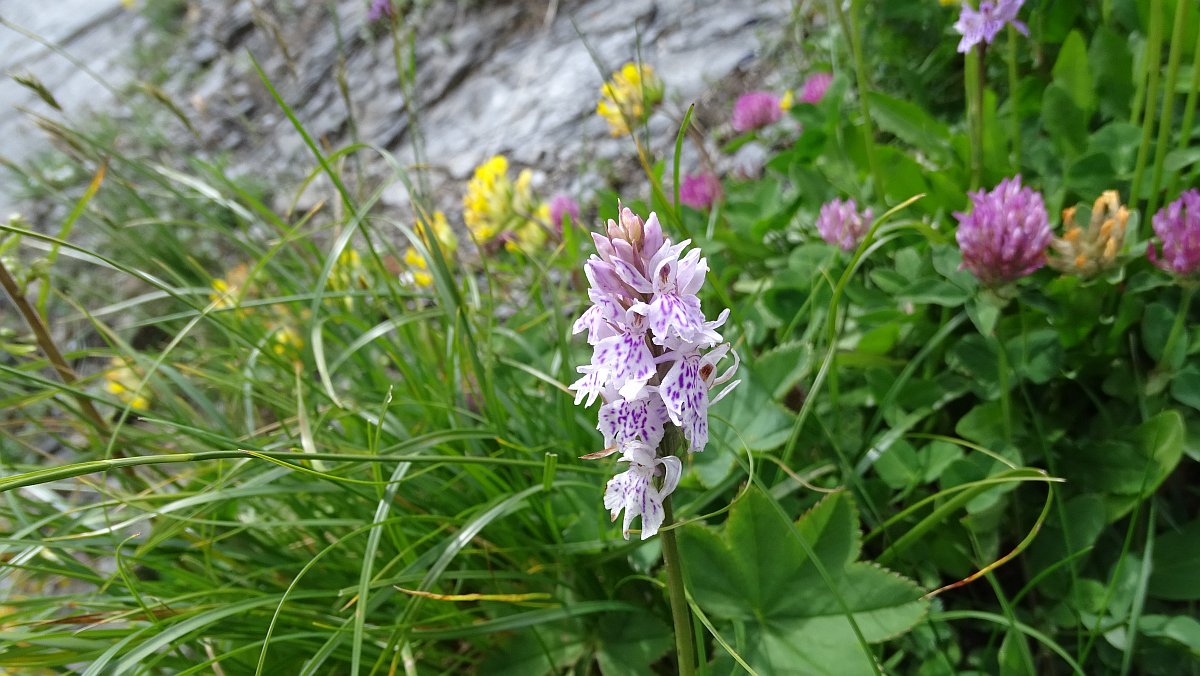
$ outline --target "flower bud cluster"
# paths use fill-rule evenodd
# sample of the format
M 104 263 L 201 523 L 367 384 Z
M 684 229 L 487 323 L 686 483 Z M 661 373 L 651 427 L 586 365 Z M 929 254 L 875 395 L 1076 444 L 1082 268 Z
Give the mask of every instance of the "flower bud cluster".
M 716 330 L 724 324 L 730 311 L 725 308 L 714 321 L 706 321 L 697 293 L 709 268 L 699 249 L 688 250 L 689 239 L 677 244 L 665 237 L 655 213 L 644 221 L 627 208 L 621 210 L 619 223 L 609 219 L 606 235 L 592 234 L 597 251 L 585 264 L 591 305 L 574 324 L 574 333 L 585 333 L 594 350 L 590 363 L 576 368 L 582 377 L 572 385 L 576 404 L 602 399 L 598 428 L 604 436 L 605 449 L 584 458 L 599 458 L 619 452 L 630 468 L 609 481 L 603 501 L 614 519 L 624 510 L 623 533 L 627 539 L 633 518 L 642 516 L 641 539 L 647 539 L 657 532 L 664 518 L 662 501 L 675 489 L 681 472 L 681 464 L 671 448 L 658 449 L 669 423 L 679 428 L 690 452 L 703 451 L 708 439 L 708 408 L 738 384 L 735 380 L 710 399 L 710 388 L 730 381 L 739 363 L 735 352 L 732 365 L 718 376 L 716 367 L 731 350 Z
M 1129 213 L 1127 208 L 1120 204 L 1118 192 L 1111 190 L 1103 193 L 1093 204 L 1089 223 L 1086 230 L 1077 224 L 1075 217 L 1076 208 L 1072 206 L 1063 210 L 1063 223 L 1065 230 L 1063 237 L 1052 239 L 1051 248 L 1058 256 L 1048 258 L 1049 265 L 1056 270 L 1085 277 L 1091 276 L 1109 267 L 1114 261 L 1123 244 Z

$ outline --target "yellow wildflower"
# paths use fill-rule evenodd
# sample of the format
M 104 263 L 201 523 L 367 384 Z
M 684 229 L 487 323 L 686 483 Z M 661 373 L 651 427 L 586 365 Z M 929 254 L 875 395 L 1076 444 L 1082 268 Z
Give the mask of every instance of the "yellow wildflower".
M 238 305 L 239 298 L 242 294 L 242 288 L 245 284 L 249 274 L 249 268 L 244 264 L 239 264 L 230 270 L 224 277 L 212 280 L 211 285 L 213 290 L 209 295 L 210 300 L 217 309 L 229 309 Z
M 409 247 L 404 254 L 404 262 L 409 268 L 409 275 L 411 275 L 412 282 L 418 286 L 425 287 L 432 287 L 433 279 L 428 270 L 428 265 L 425 259 L 419 254 L 415 248 Z
M 1110 190 L 1103 193 L 1093 204 L 1089 223 L 1086 230 L 1077 224 L 1075 217 L 1076 208 L 1072 206 L 1063 210 L 1063 224 L 1066 229 L 1062 237 L 1054 239 L 1051 243 L 1052 249 L 1058 256 L 1047 256 L 1049 265 L 1059 271 L 1086 277 L 1096 274 L 1112 264 L 1123 243 L 1129 213 L 1127 208 L 1121 205 L 1118 192 Z
M 531 185 L 533 174 L 527 169 L 520 173 L 515 183 L 508 179 L 508 160 L 502 155 L 496 155 L 477 167 L 468 185 L 467 193 L 464 199 L 464 220 L 468 229 L 479 244 L 487 243 L 498 235 L 525 220 L 534 202 Z
M 366 268 L 362 265 L 361 256 L 355 249 L 347 247 L 339 255 L 331 271 L 328 283 L 329 290 L 348 292 L 355 288 L 365 289 L 370 287 Z M 348 294 L 341 299 L 347 310 L 352 310 L 354 306 L 354 297 Z
M 427 248 L 432 249 L 434 240 L 447 258 L 457 249 L 457 240 L 443 212 L 435 210 L 428 224 L 418 221 L 414 229 Z M 430 272 L 430 262 L 414 247 L 408 247 L 405 252 L 403 259 L 408 268 L 407 279 L 417 286 L 424 287 L 430 287 L 433 283 L 433 278 Z
M 120 402 L 138 410 L 145 410 L 149 408 L 149 398 L 137 389 L 140 383 L 140 375 L 132 367 L 133 362 L 129 359 L 114 357 L 110 362 L 110 367 L 103 375 L 105 381 L 105 391 L 117 397 Z
M 514 230 L 514 237 L 505 242 L 505 248 L 512 252 L 522 251 L 532 256 L 544 246 L 548 238 L 545 224 L 550 222 L 549 204 L 542 203 L 535 212 L 535 220 L 529 220 Z
M 454 252 L 457 248 L 457 240 L 450 226 L 444 213 L 436 210 L 433 214 L 430 229 L 434 238 L 444 252 Z M 424 223 L 418 221 L 415 230 L 428 247 L 430 245 L 429 234 Z
M 601 98 L 598 102 L 596 112 L 608 122 L 614 137 L 631 134 L 631 125 L 637 125 L 645 122 L 663 97 L 663 86 L 650 65 L 628 63 L 619 70 L 612 73 L 612 78 L 601 87 Z
M 275 330 L 271 337 L 271 349 L 277 355 L 283 357 L 289 357 L 294 360 L 299 360 L 300 352 L 304 347 L 305 344 L 299 333 L 289 326 L 285 325 Z

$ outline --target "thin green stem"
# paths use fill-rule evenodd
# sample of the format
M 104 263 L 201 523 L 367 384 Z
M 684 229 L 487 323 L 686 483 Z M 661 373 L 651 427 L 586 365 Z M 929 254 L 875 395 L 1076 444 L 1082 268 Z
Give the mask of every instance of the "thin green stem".
M 1168 373 L 1175 367 L 1171 362 L 1175 346 L 1183 332 L 1187 319 L 1192 299 L 1198 287 L 1194 285 L 1183 286 L 1181 301 L 1173 324 L 1163 349 L 1158 368 L 1160 372 Z
M 968 105 L 968 118 L 970 146 L 970 186 L 972 190 L 979 188 L 982 179 L 983 155 L 983 91 L 984 69 L 983 65 L 985 56 L 984 44 L 980 44 L 965 55 L 964 72 L 964 80 Z
M 20 290 L 15 280 L 0 260 L 0 284 L 33 332 L 39 346 L 66 385 L 74 385 L 78 378 L 58 349 L 48 329 L 37 312 L 29 303 Z M 87 397 L 82 394 L 76 394 L 77 401 L 83 414 L 95 427 L 97 431 L 107 434 L 109 427 Z
M 1012 427 L 1011 402 L 1009 382 L 1010 366 L 1005 345 L 998 332 L 993 337 L 996 344 L 997 355 L 998 380 L 1000 391 L 1000 400 L 1004 438 L 1007 443 L 1012 443 Z
M 1155 148 L 1155 160 L 1151 183 L 1151 191 L 1146 214 L 1153 214 L 1158 204 L 1159 192 L 1162 185 L 1164 167 L 1170 133 L 1173 121 L 1175 90 L 1179 67 L 1184 49 L 1184 33 L 1187 10 L 1190 3 L 1177 0 L 1168 61 L 1166 81 L 1162 99 L 1158 135 Z
M 885 194 L 883 175 L 878 162 L 875 146 L 873 122 L 870 111 L 869 93 L 870 88 L 861 41 L 861 12 L 862 0 L 852 0 L 848 20 L 840 2 L 834 0 L 831 4 L 835 10 L 844 33 L 849 41 L 854 63 L 858 97 L 863 118 L 862 133 L 869 166 L 875 183 L 876 194 L 881 197 Z
M 669 528 L 674 522 L 671 497 L 667 496 L 663 501 L 665 530 L 660 531 L 661 544 L 668 585 L 668 594 L 675 634 L 678 664 L 678 673 L 682 676 L 692 676 L 695 672 L 695 652 L 690 613 L 687 603 L 678 546 L 674 529 Z
M 1197 31 L 1196 43 L 1193 48 L 1192 77 L 1184 108 L 1183 118 L 1181 123 L 1178 147 L 1181 151 L 1189 146 L 1197 105 L 1197 99 L 1200 94 L 1200 31 Z M 1168 196 L 1175 194 L 1181 174 L 1176 170 L 1172 175 L 1167 192 Z
M 544 465 L 544 461 L 474 456 L 420 455 L 379 455 L 373 454 L 252 451 L 241 449 L 114 458 L 78 463 L 59 467 L 41 469 L 16 475 L 0 478 L 0 493 L 20 488 L 116 469 L 147 465 L 194 462 L 238 458 L 259 458 L 293 464 L 305 461 L 323 461 L 365 463 L 394 462 L 501 465 L 541 469 Z M 576 471 L 592 474 L 607 473 L 600 468 L 567 465 L 559 467 L 561 471 Z
M 1142 137 L 1136 160 L 1129 201 L 1131 207 L 1135 209 L 1140 200 L 1142 180 L 1147 160 L 1153 131 L 1154 117 L 1153 112 L 1158 93 L 1161 59 L 1162 27 L 1162 0 L 1151 0 L 1149 33 L 1143 65 L 1146 75 L 1145 79 L 1147 83 L 1142 124 Z M 1142 223 L 1143 230 L 1147 227 L 1147 223 Z
M 1018 57 L 1017 44 L 1017 30 L 1010 24 L 1007 29 L 1008 37 L 1008 47 L 1006 57 L 1008 70 L 1009 88 L 1009 105 L 1011 132 L 1011 157 L 1014 170 L 1019 173 L 1021 169 L 1021 148 L 1020 117 L 1018 91 L 1019 83 L 1017 61 Z

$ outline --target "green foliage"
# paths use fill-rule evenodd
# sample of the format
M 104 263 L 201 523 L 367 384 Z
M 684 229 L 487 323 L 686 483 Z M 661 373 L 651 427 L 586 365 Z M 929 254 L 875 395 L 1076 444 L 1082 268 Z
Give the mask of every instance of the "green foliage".
M 615 462 L 577 459 L 601 448 L 593 411 L 574 406 L 567 387 L 590 352 L 570 331 L 585 301 L 582 272 L 595 220 L 615 217 L 618 197 L 644 216 L 652 206 L 677 240 L 687 233 L 709 258 L 704 309 L 732 309 L 722 333 L 741 357 L 740 386 L 712 408 L 710 449 L 684 458 L 684 480 L 672 497 L 701 670 L 707 673 L 1196 673 L 1200 657 L 1196 464 L 1200 457 L 1200 309 L 1193 281 L 1173 278 L 1144 260 L 1152 212 L 1200 176 L 1200 161 L 1184 111 L 1165 120 L 1166 144 L 1151 144 L 1163 96 L 1194 96 L 1190 65 L 1152 97 L 1146 49 L 1152 6 L 1170 31 L 1175 2 L 1040 0 L 1021 10 L 1032 36 L 1003 31 L 985 52 L 979 90 L 967 93 L 952 24 L 958 10 L 935 2 L 818 4 L 822 33 L 794 45 L 795 63 L 838 64 L 828 94 L 817 103 L 795 103 L 785 122 L 720 143 L 728 153 L 755 143 L 768 154 L 758 175 L 724 177 L 724 198 L 708 213 L 672 205 L 671 147 L 637 146 L 653 189 L 637 195 L 627 175 L 584 207 L 586 216 L 533 252 L 445 243 L 421 237 L 433 204 L 398 158 L 364 144 L 330 148 L 313 138 L 267 79 L 262 82 L 312 157 L 298 186 L 230 174 L 225 161 L 174 157 L 162 125 L 190 127 L 182 108 L 149 82 L 134 124 L 104 117 L 81 129 L 43 119 L 62 151 L 12 169 L 25 197 L 45 204 L 53 236 L 18 218 L 0 225 L 2 262 L 51 332 L 47 339 L 9 313 L 0 318 L 0 670 L 147 673 L 673 673 L 677 668 L 659 540 L 624 541 L 600 501 Z M 1044 268 L 1008 287 L 988 288 L 962 267 L 954 213 L 970 209 L 968 191 L 1016 174 L 1043 193 L 1056 235 L 1064 207 L 1084 225 L 1100 192 L 1116 189 L 1131 213 L 1112 266 L 1087 279 Z M 850 252 L 823 242 L 814 225 L 823 204 L 836 197 L 873 209 L 873 230 Z M 145 5 L 153 24 L 177 32 L 185 3 L 163 0 Z M 400 220 L 379 201 L 402 186 L 423 216 Z M 968 93 L 981 101 L 979 135 L 965 120 Z M 45 342 L 57 340 L 71 369 L 54 368 Z M 1191 56 L 1196 28 L 1186 24 L 1176 54 Z M 24 75 L 19 82 L 50 103 L 56 94 Z M 1150 179 L 1151 152 L 1161 156 L 1165 180 Z M 790 84 L 810 74 L 784 70 Z

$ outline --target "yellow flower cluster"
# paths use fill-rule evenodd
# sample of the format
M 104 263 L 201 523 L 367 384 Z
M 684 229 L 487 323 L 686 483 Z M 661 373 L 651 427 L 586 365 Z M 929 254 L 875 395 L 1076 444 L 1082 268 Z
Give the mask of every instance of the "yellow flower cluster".
M 1063 209 L 1064 236 L 1052 240 L 1051 247 L 1058 256 L 1048 256 L 1048 264 L 1058 271 L 1090 277 L 1111 265 L 1122 247 L 1129 213 L 1126 207 L 1121 205 L 1118 193 L 1111 190 L 1105 192 L 1094 202 L 1089 223 L 1085 230 L 1075 222 L 1075 206 Z
M 244 264 L 239 264 L 229 271 L 224 278 L 214 279 L 211 283 L 212 291 L 209 296 L 216 309 L 229 309 L 237 306 L 242 292 L 242 288 L 246 283 L 249 273 L 248 267 Z M 239 310 L 239 314 L 245 312 L 245 310 Z
M 663 86 L 650 65 L 628 63 L 619 70 L 612 73 L 611 79 L 601 87 L 601 98 L 597 105 L 596 112 L 608 122 L 614 137 L 631 134 L 631 126 L 643 123 L 648 119 L 654 108 L 663 99 Z
M 114 395 L 124 404 L 129 405 L 132 409 L 143 410 L 148 409 L 150 402 L 147 396 L 137 390 L 141 379 L 139 375 L 132 367 L 132 360 L 114 357 L 110 363 L 110 367 L 103 375 L 105 382 L 105 390 L 109 393 Z
M 532 189 L 532 173 L 528 170 L 521 171 L 515 183 L 508 178 L 508 160 L 502 155 L 496 155 L 477 167 L 469 183 L 464 201 L 464 220 L 468 229 L 479 244 L 487 243 L 498 235 L 523 223 L 536 207 Z
M 550 222 L 549 204 L 543 203 L 536 208 L 533 220 L 527 220 L 513 231 L 513 237 L 505 242 L 506 249 L 515 253 L 519 251 L 531 255 L 537 252 L 546 244 L 548 236 L 545 224 Z
M 305 344 L 298 332 L 291 327 L 286 325 L 275 330 L 271 337 L 271 349 L 277 355 L 283 357 L 288 357 L 295 361 L 299 360 L 301 351 Z
M 437 243 L 445 256 L 452 253 L 457 249 L 457 240 L 443 212 L 435 211 L 428 228 L 421 222 L 416 223 L 415 230 L 427 247 L 431 246 L 430 234 Z M 408 267 L 414 284 L 423 287 L 432 286 L 433 278 L 429 271 L 429 262 L 413 247 L 409 247 L 404 254 L 404 262 Z
M 366 268 L 362 264 L 360 253 L 348 246 L 340 254 L 331 271 L 327 286 L 332 290 L 348 292 L 356 288 L 365 289 L 370 287 Z M 354 297 L 350 295 L 345 295 L 342 301 L 347 310 L 352 310 L 354 306 Z

